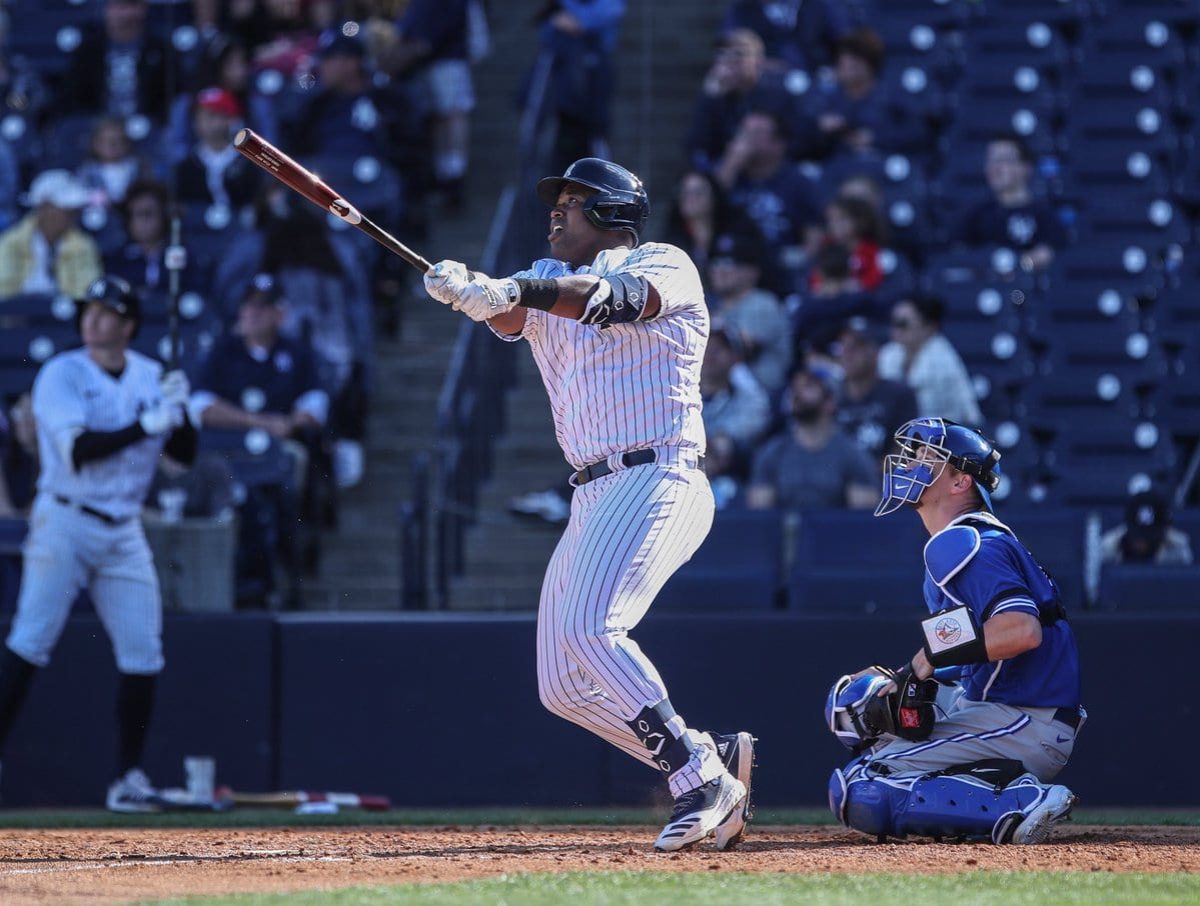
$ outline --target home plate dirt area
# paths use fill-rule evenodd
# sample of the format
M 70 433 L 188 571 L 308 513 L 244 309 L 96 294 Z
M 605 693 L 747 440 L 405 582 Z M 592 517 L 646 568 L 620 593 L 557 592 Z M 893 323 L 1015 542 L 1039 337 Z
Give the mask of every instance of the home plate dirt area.
M 652 851 L 653 830 L 643 827 L 366 827 L 235 829 L 72 829 L 0 831 L 0 902 L 7 904 L 78 902 L 96 903 L 242 892 L 281 892 L 360 885 L 451 881 L 525 872 L 605 871 L 898 872 L 1022 871 L 1045 870 L 1124 872 L 1200 872 L 1200 827 L 1122 827 L 1070 824 L 1063 826 L 1051 844 L 1023 847 L 924 842 L 877 843 L 837 827 L 755 827 L 740 850 L 718 854 L 710 843 L 684 853 L 658 854 Z

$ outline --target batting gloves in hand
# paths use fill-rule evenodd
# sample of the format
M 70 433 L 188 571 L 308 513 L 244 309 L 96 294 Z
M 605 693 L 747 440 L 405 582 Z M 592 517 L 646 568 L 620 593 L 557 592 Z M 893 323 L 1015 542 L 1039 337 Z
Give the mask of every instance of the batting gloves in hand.
M 474 321 L 481 322 L 508 312 L 517 305 L 521 298 L 520 290 L 515 280 L 509 278 L 498 280 L 477 273 L 474 279 L 468 283 L 453 306 L 457 310 L 462 311 Z
M 183 424 L 185 417 L 183 407 L 180 403 L 171 403 L 164 400 L 157 404 L 142 411 L 138 417 L 138 422 L 147 435 L 152 436 L 160 435 L 179 427 Z
M 462 263 L 450 260 L 442 260 L 427 271 L 424 276 L 424 285 L 429 295 L 443 304 L 454 304 L 470 280 L 466 266 Z
M 186 375 L 182 370 L 176 369 L 163 374 L 159 383 L 160 393 L 163 401 L 170 404 L 182 405 L 187 403 L 190 393 L 190 384 Z

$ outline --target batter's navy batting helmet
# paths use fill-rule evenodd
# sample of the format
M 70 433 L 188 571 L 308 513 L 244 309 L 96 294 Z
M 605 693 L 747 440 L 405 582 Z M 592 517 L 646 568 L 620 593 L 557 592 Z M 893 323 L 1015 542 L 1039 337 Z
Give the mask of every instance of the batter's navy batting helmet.
M 569 166 L 561 177 L 545 177 L 537 183 L 537 196 L 546 204 L 554 206 L 563 187 L 569 183 L 576 183 L 595 191 L 583 203 L 583 212 L 588 221 L 601 230 L 626 230 L 632 233 L 637 241 L 649 215 L 650 208 L 648 196 L 639 178 L 628 170 L 614 163 L 598 158 L 585 158 L 576 161 Z
M 984 504 L 990 512 L 993 508 L 991 494 L 1000 484 L 1000 454 L 994 443 L 974 429 L 941 418 L 919 418 L 907 422 L 893 436 L 901 452 L 886 456 L 883 480 L 883 497 L 874 514 L 878 516 L 893 512 L 905 503 L 916 503 L 925 489 L 935 482 L 947 464 L 971 476 Z
M 114 275 L 105 275 L 91 283 L 82 298 L 76 300 L 77 312 L 77 328 L 84 309 L 91 303 L 98 302 L 125 318 L 133 320 L 135 325 L 132 336 L 136 336 L 141 320 L 141 306 L 139 297 L 128 282 L 122 278 Z

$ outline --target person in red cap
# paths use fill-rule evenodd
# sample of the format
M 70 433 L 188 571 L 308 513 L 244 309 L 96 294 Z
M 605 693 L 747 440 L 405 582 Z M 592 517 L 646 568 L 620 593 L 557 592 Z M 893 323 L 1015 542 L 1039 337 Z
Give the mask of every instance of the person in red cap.
M 236 152 L 230 142 L 241 121 L 242 111 L 240 103 L 234 95 L 226 89 L 214 86 L 198 91 L 193 107 L 193 126 L 196 142 L 188 156 L 180 164 L 177 174 L 179 200 L 186 203 L 202 203 L 221 206 L 233 210 L 252 201 L 258 182 L 257 169 Z

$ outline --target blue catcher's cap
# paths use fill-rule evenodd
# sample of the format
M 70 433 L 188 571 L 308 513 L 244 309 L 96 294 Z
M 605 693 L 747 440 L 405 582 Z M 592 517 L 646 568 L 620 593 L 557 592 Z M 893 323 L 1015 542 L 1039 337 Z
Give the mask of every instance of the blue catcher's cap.
M 942 473 L 946 464 L 972 477 L 984 505 L 989 512 L 994 512 L 991 494 L 997 489 L 1000 479 L 1000 454 L 995 445 L 977 430 L 941 418 L 918 418 L 908 422 L 895 432 L 894 439 L 902 452 L 885 457 L 882 499 L 875 512 L 877 517 L 893 512 L 905 504 L 915 504 L 926 488 L 933 484 Z

